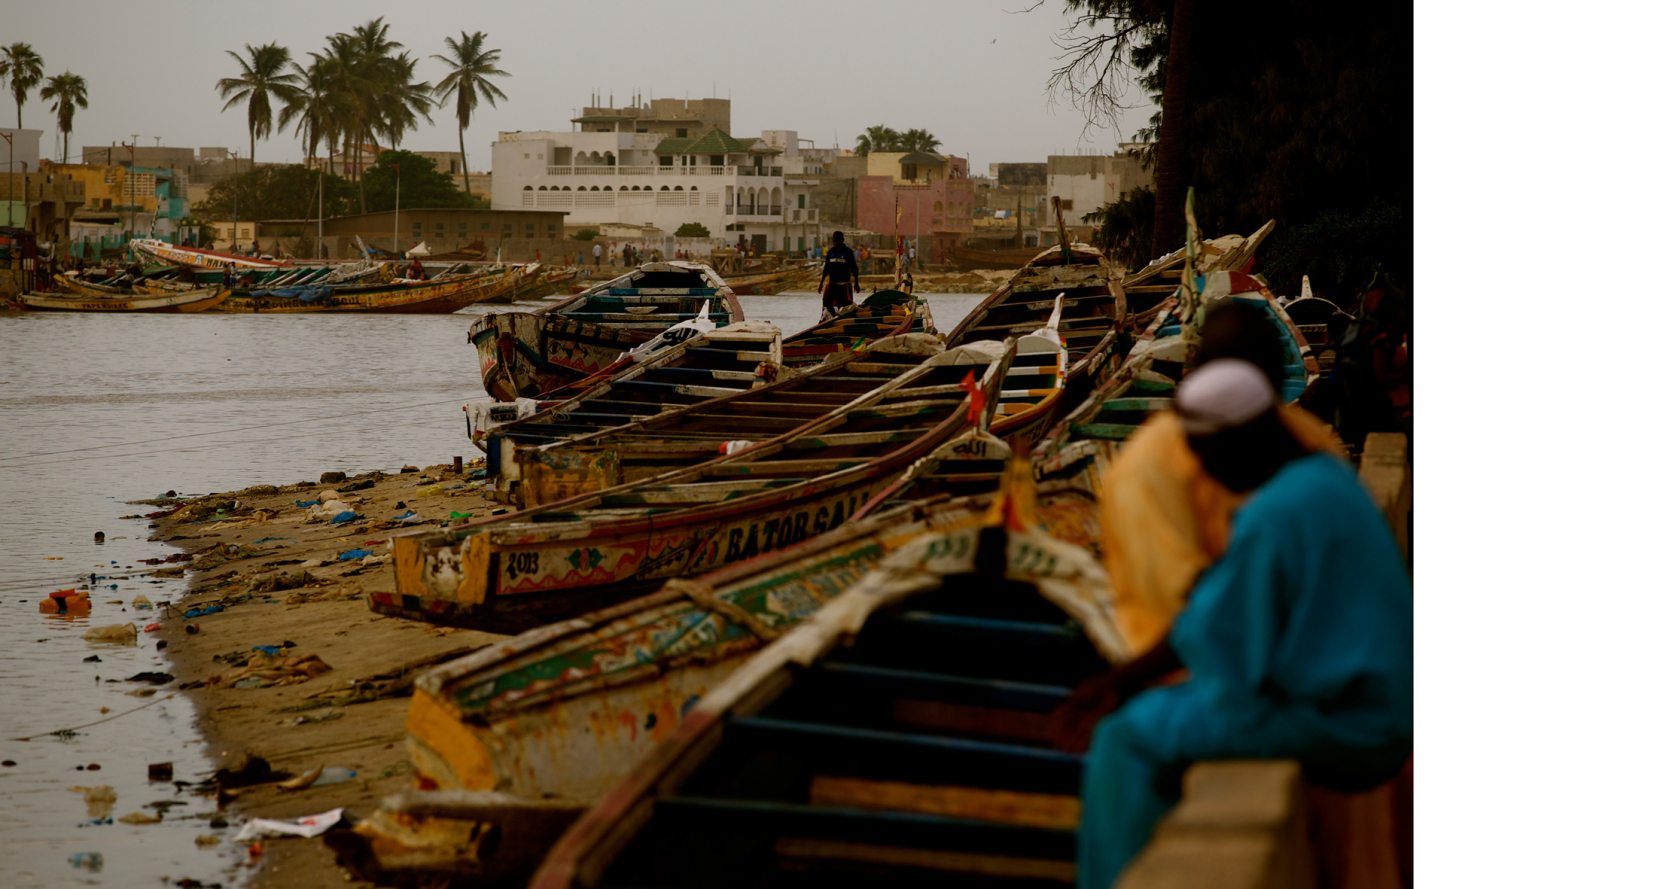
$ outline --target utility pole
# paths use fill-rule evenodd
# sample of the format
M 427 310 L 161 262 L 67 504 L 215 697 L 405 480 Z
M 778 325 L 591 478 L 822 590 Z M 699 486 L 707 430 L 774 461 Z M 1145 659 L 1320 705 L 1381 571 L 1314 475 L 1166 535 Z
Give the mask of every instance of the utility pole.
M 230 151 L 229 153 L 233 159 L 233 176 L 231 181 L 233 200 L 233 220 L 231 252 L 235 254 L 237 250 L 238 216 L 239 168 L 238 151 Z
M 8 144 L 8 163 L 7 167 L 8 187 L 8 226 L 14 226 L 14 213 L 12 206 L 14 201 L 13 190 L 12 170 L 14 163 L 15 147 L 13 143 L 13 133 L 0 133 L 6 140 Z
M 395 175 L 395 199 L 394 222 L 394 235 L 393 250 L 394 258 L 398 253 L 400 232 L 399 225 L 399 213 L 401 205 L 401 165 L 393 164 Z
M 129 165 L 123 179 L 129 211 L 128 238 L 129 242 L 136 227 L 136 185 L 134 178 L 136 165 L 136 157 L 135 148 L 138 135 L 132 134 L 133 143 L 120 143 L 129 150 Z

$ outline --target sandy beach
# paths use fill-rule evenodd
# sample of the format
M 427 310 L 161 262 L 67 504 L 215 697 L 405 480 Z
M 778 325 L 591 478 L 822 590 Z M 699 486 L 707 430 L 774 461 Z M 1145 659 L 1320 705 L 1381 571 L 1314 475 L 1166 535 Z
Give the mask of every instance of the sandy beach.
M 195 699 L 210 756 L 222 767 L 233 768 L 252 755 L 266 759 L 272 768 L 301 776 L 321 767 L 350 769 L 356 776 L 342 783 L 288 792 L 273 782 L 249 786 L 223 804 L 233 822 L 250 817 L 293 818 L 345 807 L 361 814 L 411 782 L 402 739 L 409 677 L 430 665 L 470 651 L 500 637 L 376 615 L 367 609 L 367 593 L 393 587 L 390 553 L 390 537 L 410 525 L 392 518 L 415 511 L 426 525 L 452 521 L 451 513 L 487 514 L 498 505 L 482 498 L 482 486 L 440 464 L 421 472 L 363 475 L 330 484 L 265 485 L 188 501 L 175 514 L 155 519 L 154 537 L 190 551 L 196 560 L 157 570 L 187 570 L 192 580 L 189 598 L 166 608 L 160 631 L 142 633 L 142 643 L 166 642 L 176 688 Z M 265 839 L 261 855 L 241 854 L 241 866 L 259 865 L 250 887 L 355 885 L 320 839 Z M 332 492 L 361 517 L 344 523 L 306 522 L 312 507 L 295 506 Z M 190 619 L 182 614 L 216 605 L 224 610 Z M 358 549 L 375 555 L 340 559 Z M 255 645 L 275 648 L 274 656 L 255 649 Z

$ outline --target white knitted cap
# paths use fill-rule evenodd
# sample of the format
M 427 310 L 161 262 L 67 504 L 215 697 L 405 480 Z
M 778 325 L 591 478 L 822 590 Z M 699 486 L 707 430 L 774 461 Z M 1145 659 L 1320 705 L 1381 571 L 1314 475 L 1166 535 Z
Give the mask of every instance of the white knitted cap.
M 1176 393 L 1175 406 L 1186 432 L 1192 435 L 1208 435 L 1239 426 L 1255 419 L 1274 407 L 1276 397 L 1268 378 L 1256 365 L 1240 359 L 1224 358 L 1205 363 L 1184 380 Z

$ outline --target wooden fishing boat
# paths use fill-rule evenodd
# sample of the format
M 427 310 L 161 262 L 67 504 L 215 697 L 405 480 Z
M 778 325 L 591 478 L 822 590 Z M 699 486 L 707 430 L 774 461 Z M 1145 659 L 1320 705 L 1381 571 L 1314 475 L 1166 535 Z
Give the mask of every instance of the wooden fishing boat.
M 948 345 L 1017 337 L 1020 350 L 998 400 L 998 417 L 991 429 L 992 434 L 1012 444 L 1034 445 L 1047 432 L 1051 423 L 1081 402 L 1110 364 L 1120 331 L 1135 329 L 1146 320 L 1128 313 L 1121 294 L 1115 292 L 1101 252 L 1085 244 L 1046 248 L 964 317 L 947 339 Z
M 156 239 L 141 238 L 132 240 L 130 244 L 135 250 L 163 265 L 185 265 L 200 268 L 270 269 L 291 265 L 284 262 L 237 255 L 175 245 Z
M 1177 287 L 1187 263 L 1187 253 L 1184 248 L 1155 259 L 1139 271 L 1126 275 L 1122 282 L 1132 312 L 1142 312 L 1162 302 Z M 1266 237 L 1273 231 L 1275 223 L 1271 220 L 1249 236 L 1229 235 L 1199 241 L 1195 246 L 1195 276 L 1205 276 L 1214 271 L 1242 271 Z
M 446 314 L 480 301 L 515 285 L 516 270 L 500 269 L 429 282 L 398 282 L 364 285 L 317 285 L 240 292 L 213 310 L 225 313 L 379 313 Z
M 626 777 L 655 745 L 671 735 L 692 707 L 766 645 L 859 581 L 886 556 L 920 536 L 978 527 L 996 491 L 893 510 L 690 580 L 673 579 L 656 592 L 604 610 L 534 629 L 418 677 L 406 722 L 408 753 L 416 785 L 427 790 L 405 792 L 386 802 L 344 841 L 330 843 L 360 878 L 394 885 L 393 873 L 468 876 L 520 886 L 564 827 Z M 1099 538 L 1098 508 L 1093 490 L 1072 480 L 1039 484 L 1037 519 L 1044 532 L 1087 549 Z M 503 839 L 485 852 L 476 844 L 454 842 L 494 831 Z M 477 822 L 456 832 L 454 818 Z
M 742 308 L 728 286 L 705 264 L 683 261 L 642 264 L 639 268 L 533 312 L 494 313 L 483 316 L 469 328 L 469 340 L 477 348 L 485 390 L 498 401 L 536 398 L 602 370 L 630 350 L 683 321 L 694 318 L 708 302 L 709 316 L 718 326 L 743 320 Z
M 863 351 L 832 355 L 820 364 L 779 374 L 779 380 L 757 389 L 710 379 L 672 379 L 659 386 L 630 380 L 543 416 L 519 423 L 511 430 L 512 448 L 502 444 L 502 474 L 512 480 L 515 471 L 505 466 L 510 453 L 515 464 L 518 487 L 509 486 L 512 501 L 525 508 L 547 505 L 575 494 L 613 484 L 638 481 L 700 464 L 758 441 L 766 441 L 811 423 L 866 397 L 945 351 L 936 336 L 913 334 L 881 339 Z
M 781 332 L 768 322 L 744 322 L 719 328 L 703 317 L 671 328 L 654 340 L 630 352 L 599 373 L 565 387 L 543 399 L 519 399 L 516 403 L 484 402 L 469 405 L 469 436 L 489 457 L 491 479 L 502 486 L 502 473 L 495 468 L 500 462 L 512 467 L 513 435 L 539 444 L 570 437 L 579 426 L 584 433 L 619 425 L 640 417 L 616 413 L 621 409 L 642 417 L 687 402 L 687 386 L 716 386 L 724 393 L 762 385 L 774 378 L 782 365 Z M 561 419 L 571 432 L 557 436 L 528 431 L 530 427 Z M 513 408 L 507 422 L 493 422 L 489 413 Z M 517 473 L 509 471 L 506 479 L 517 480 Z M 583 423 L 581 418 L 592 418 L 598 422 Z
M 71 294 L 99 297 L 104 296 L 129 296 L 133 294 L 133 289 L 95 281 L 83 276 L 60 274 L 53 277 L 58 287 Z
M 783 342 L 783 361 L 790 366 L 802 366 L 817 363 L 828 355 L 861 349 L 866 344 L 885 337 L 913 333 L 936 334 L 930 307 L 925 298 L 897 290 L 883 290 L 871 294 L 864 301 L 844 309 L 834 317 L 789 337 Z
M 1039 247 L 1015 247 L 1000 249 L 986 249 L 947 245 L 945 249 L 946 261 L 963 270 L 988 269 L 1020 269 L 1049 248 Z
M 1116 450 L 1152 413 L 1170 408 L 1176 387 L 1182 378 L 1190 349 L 1197 343 L 1197 331 L 1190 319 L 1185 325 L 1172 300 L 1167 310 L 1137 343 L 1124 363 L 1102 386 L 1059 423 L 1042 445 L 1039 454 L 1052 455 L 1077 442 L 1094 440 L 1109 443 L 1109 453 Z M 1297 400 L 1320 371 L 1315 355 L 1299 329 L 1262 279 L 1237 271 L 1206 274 L 1199 297 L 1208 306 L 1225 300 L 1258 310 L 1272 323 L 1280 341 L 1284 379 L 1280 395 L 1286 404 Z
M 62 312 L 98 312 L 193 313 L 213 310 L 229 297 L 230 291 L 222 288 L 210 287 L 199 290 L 158 294 L 82 293 L 63 294 L 28 292 L 17 295 L 14 299 L 30 310 Z
M 815 266 L 805 267 L 742 275 L 726 276 L 723 279 L 736 295 L 775 295 L 786 291 L 803 290 L 812 290 L 821 270 Z
M 592 886 L 868 885 L 901 887 L 1073 882 L 1082 757 L 1056 750 L 1049 741 L 1049 714 L 1089 675 L 1129 654 L 1110 605 L 1110 582 L 1093 554 L 1041 532 L 1034 519 L 1028 463 L 1016 459 L 1009 470 L 1025 477 L 1007 488 L 980 526 L 924 535 L 895 550 L 861 581 L 759 653 L 693 704 L 669 737 L 562 835 L 529 885 L 541 889 Z
M 674 426 L 702 425 L 696 430 L 675 429 L 680 441 L 657 441 L 636 460 L 626 460 L 626 441 L 592 454 L 570 451 L 583 462 L 571 474 L 598 492 L 582 492 L 546 506 L 444 529 L 397 536 L 393 541 L 398 594 L 427 600 L 450 599 L 504 617 L 516 612 L 532 626 L 643 595 L 668 578 L 695 574 L 771 551 L 837 527 L 909 465 L 970 422 L 971 404 L 980 401 L 976 388 L 997 385 L 1007 365 L 1009 347 L 978 342 L 936 354 L 886 384 L 813 421 L 775 415 L 774 437 L 760 442 L 722 441 L 722 422 L 753 421 L 747 409 L 724 418 L 710 411 L 682 413 Z M 689 467 L 617 484 L 626 462 L 699 459 Z M 813 385 L 790 392 L 793 402 L 771 401 L 766 405 L 779 413 L 793 406 L 816 417 L 824 401 L 807 401 L 835 377 L 819 375 Z M 767 393 L 809 376 L 805 374 L 746 394 Z M 738 408 L 741 395 L 725 403 Z

